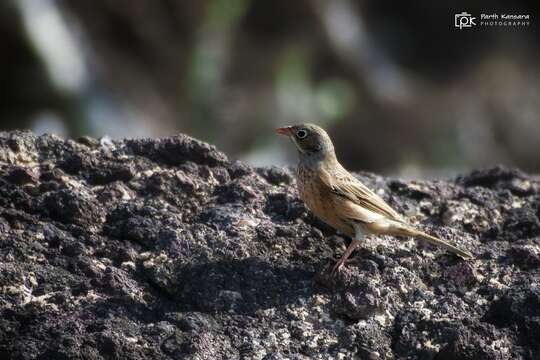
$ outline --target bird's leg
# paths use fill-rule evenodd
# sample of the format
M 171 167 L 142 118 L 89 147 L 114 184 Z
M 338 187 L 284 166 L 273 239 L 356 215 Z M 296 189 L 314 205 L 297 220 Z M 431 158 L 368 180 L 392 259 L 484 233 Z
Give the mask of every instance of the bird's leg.
M 345 263 L 350 255 L 359 244 L 360 242 L 359 240 L 353 239 L 349 245 L 345 252 L 340 259 L 336 263 L 332 269 L 332 273 L 338 272 L 342 267 Z
M 360 226 L 356 224 L 355 229 L 355 233 L 356 231 L 355 237 L 351 242 L 342 256 L 334 266 L 332 270 L 332 274 L 339 271 L 343 266 L 346 262 L 348 258 L 355 249 L 360 243 L 363 237 L 363 232 Z

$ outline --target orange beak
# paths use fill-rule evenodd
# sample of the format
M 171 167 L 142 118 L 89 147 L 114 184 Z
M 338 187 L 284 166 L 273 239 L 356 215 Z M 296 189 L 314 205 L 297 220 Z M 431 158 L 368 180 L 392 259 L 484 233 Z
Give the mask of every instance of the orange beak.
M 289 136 L 291 133 L 291 128 L 289 127 L 283 127 L 281 128 L 277 128 L 276 131 L 277 134 Z

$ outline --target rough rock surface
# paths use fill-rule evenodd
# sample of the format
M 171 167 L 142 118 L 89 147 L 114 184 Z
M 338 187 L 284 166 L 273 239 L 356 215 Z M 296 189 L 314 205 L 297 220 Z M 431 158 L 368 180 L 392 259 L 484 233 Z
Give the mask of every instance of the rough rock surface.
M 366 174 L 357 175 L 420 227 L 471 250 L 477 257 L 470 263 L 410 239 L 386 237 L 368 239 L 341 274 L 332 279 L 326 273 L 349 241 L 313 218 L 297 197 L 291 170 L 276 168 L 252 168 L 229 159 L 213 147 L 183 135 L 157 140 L 98 141 L 87 137 L 74 141 L 22 132 L 0 133 L 0 359 L 136 359 L 155 358 L 188 359 L 540 359 L 540 181 L 518 171 L 502 168 L 474 172 L 447 182 L 403 181 Z

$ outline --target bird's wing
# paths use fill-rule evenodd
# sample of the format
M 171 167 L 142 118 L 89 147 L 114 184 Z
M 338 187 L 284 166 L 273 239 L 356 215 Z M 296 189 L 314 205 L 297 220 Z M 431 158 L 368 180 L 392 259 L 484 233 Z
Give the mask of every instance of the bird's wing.
M 321 177 L 321 181 L 330 188 L 332 192 L 339 196 L 343 197 L 364 208 L 393 220 L 400 222 L 404 222 L 402 216 L 389 206 L 382 198 L 377 195 L 344 169 L 339 169 L 331 174 L 325 170 L 320 171 Z

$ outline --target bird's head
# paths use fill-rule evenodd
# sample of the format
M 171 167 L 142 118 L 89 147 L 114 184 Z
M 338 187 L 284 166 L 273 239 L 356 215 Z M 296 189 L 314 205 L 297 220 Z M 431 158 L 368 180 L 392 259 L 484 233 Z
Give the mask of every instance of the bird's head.
M 284 127 L 276 129 L 277 134 L 288 136 L 296 146 L 299 152 L 301 158 L 304 157 L 309 157 L 318 158 L 322 160 L 329 158 L 335 158 L 334 148 L 331 139 L 325 130 L 318 126 L 313 124 L 303 124 L 299 125 L 296 125 Z

